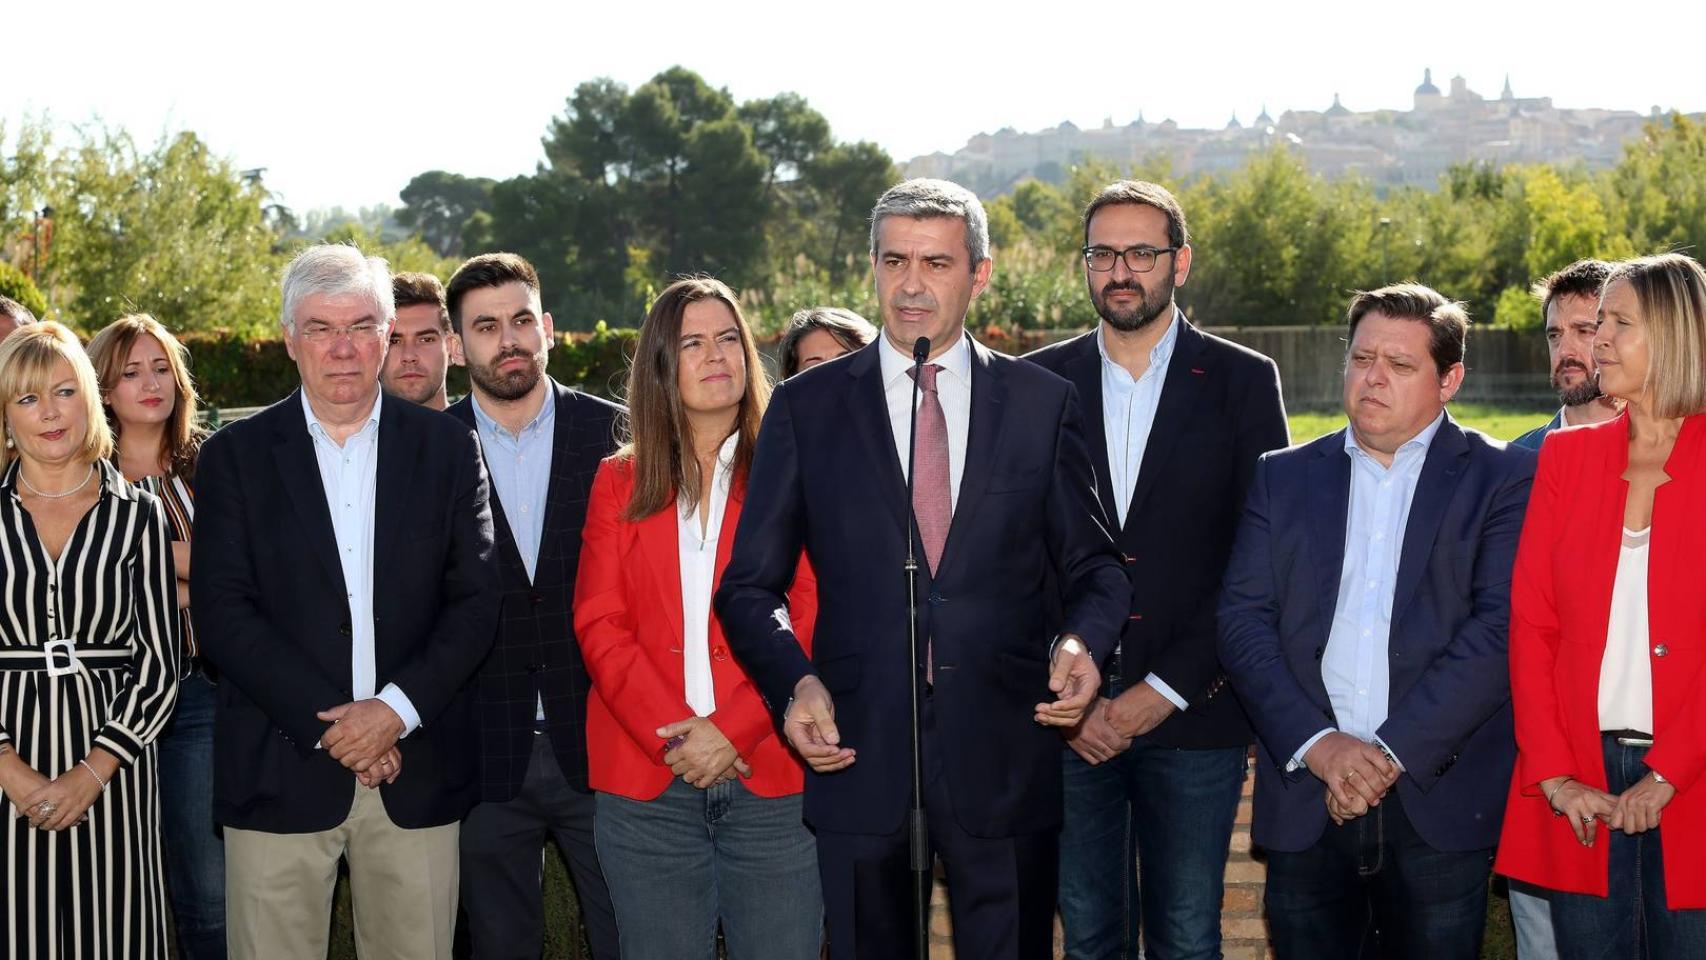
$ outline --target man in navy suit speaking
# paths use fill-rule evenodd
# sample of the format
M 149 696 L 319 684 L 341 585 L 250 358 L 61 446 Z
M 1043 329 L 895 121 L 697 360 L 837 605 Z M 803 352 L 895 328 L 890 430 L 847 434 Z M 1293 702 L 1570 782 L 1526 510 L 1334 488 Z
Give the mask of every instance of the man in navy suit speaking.
M 988 350 L 965 333 L 966 308 L 990 282 L 986 214 L 973 193 L 945 181 L 911 180 L 889 189 L 873 210 L 871 256 L 885 334 L 867 347 L 802 373 L 778 387 L 763 422 L 733 554 L 715 602 L 730 643 L 781 721 L 784 733 L 809 764 L 804 815 L 816 832 L 833 959 L 890 958 L 911 952 L 914 907 L 905 822 L 912 785 L 909 668 L 919 680 L 923 794 L 931 845 L 946 865 L 956 950 L 964 958 L 1047 958 L 1051 953 L 1062 794 L 1058 728 L 1075 725 L 1100 686 L 1099 662 L 1112 650 L 1127 615 L 1130 588 L 1101 512 L 1072 384 L 1044 369 Z M 809 660 L 791 634 L 784 599 L 802 549 L 817 572 L 820 606 Z M 910 537 L 918 560 L 917 658 L 909 658 L 905 561 Z M 1057 618 L 1049 609 L 1053 581 L 1065 606 Z M 923 364 L 912 357 L 919 338 L 929 341 Z

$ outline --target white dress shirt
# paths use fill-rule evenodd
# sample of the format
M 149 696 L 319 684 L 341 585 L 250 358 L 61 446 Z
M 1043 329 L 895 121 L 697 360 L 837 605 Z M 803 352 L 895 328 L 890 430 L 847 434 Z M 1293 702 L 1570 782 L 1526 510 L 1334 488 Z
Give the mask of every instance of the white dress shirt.
M 732 466 L 739 440 L 738 432 L 726 438 L 720 449 L 702 533 L 696 500 L 678 508 L 679 558 L 684 632 L 683 643 L 685 698 L 698 717 L 710 716 L 716 708 L 709 644 L 709 625 L 719 539 L 732 479 Z
M 1104 438 L 1118 525 L 1123 529 L 1154 422 L 1181 321 L 1176 309 L 1162 337 L 1150 351 L 1148 366 L 1141 377 L 1135 378 L 1107 354 L 1102 325 L 1098 325 L 1095 340 L 1101 360 L 1101 374 Z M 1180 711 L 1188 709 L 1188 702 L 1155 673 L 1151 671 L 1144 680 Z
M 969 339 L 963 334 L 954 346 L 936 358 L 926 361 L 940 366 L 936 381 L 938 395 L 943 411 L 948 435 L 951 496 L 951 506 L 956 508 L 966 460 L 971 398 L 971 352 Z M 880 363 L 892 431 L 904 480 L 909 470 L 908 442 L 911 435 L 913 380 L 907 373 L 915 367 L 912 358 L 894 345 L 885 334 L 880 336 Z
M 376 697 L 389 706 L 403 720 L 405 737 L 419 725 L 419 716 L 406 694 L 393 682 L 376 694 L 375 632 L 373 615 L 374 553 L 373 539 L 382 391 L 375 390 L 375 401 L 364 425 L 340 446 L 327 432 L 316 417 L 303 391 L 302 404 L 330 514 L 345 586 L 351 626 L 351 689 L 354 702 Z
M 1653 733 L 1652 668 L 1649 651 L 1648 564 L 1651 528 L 1637 532 L 1624 528 L 1609 615 L 1607 638 L 1598 687 L 1598 715 L 1600 730 L 1625 730 Z

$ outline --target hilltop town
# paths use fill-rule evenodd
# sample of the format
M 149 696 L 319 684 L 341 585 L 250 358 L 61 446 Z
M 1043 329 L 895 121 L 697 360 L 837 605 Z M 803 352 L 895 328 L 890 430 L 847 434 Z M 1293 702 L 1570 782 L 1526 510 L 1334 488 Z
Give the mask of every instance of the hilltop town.
M 1648 115 L 1626 110 L 1559 108 L 1547 97 L 1516 97 L 1508 77 L 1498 98 L 1487 98 L 1471 89 L 1463 76 L 1452 76 L 1445 91 L 1435 85 L 1429 68 L 1414 93 L 1411 110 L 1352 111 L 1334 94 L 1331 106 L 1321 110 L 1286 110 L 1275 120 L 1265 107 L 1247 126 L 1234 114 L 1224 129 L 1185 129 L 1170 119 L 1150 123 L 1141 114 L 1131 123 L 1116 126 L 1109 118 L 1099 128 L 1083 129 L 1067 121 L 1054 128 L 1024 134 L 1011 128 L 973 136 L 960 151 L 919 156 L 903 164 L 907 176 L 939 176 L 961 181 L 981 193 L 998 194 L 1029 177 L 1058 182 L 1068 166 L 1087 157 L 1128 165 L 1165 156 L 1176 177 L 1237 169 L 1251 152 L 1284 143 L 1300 153 L 1312 171 L 1331 177 L 1358 175 L 1383 188 L 1406 185 L 1432 186 L 1447 167 L 1464 161 L 1578 163 L 1592 169 L 1614 165 L 1625 141 L 1639 134 L 1645 121 L 1662 113 L 1656 105 Z

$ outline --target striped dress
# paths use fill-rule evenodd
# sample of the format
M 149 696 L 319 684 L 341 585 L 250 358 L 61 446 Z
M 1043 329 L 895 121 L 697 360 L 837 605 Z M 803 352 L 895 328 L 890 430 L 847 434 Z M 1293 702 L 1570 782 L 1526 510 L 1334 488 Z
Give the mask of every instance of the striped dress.
M 101 489 L 96 503 L 76 526 L 56 564 L 44 550 L 17 493 L 17 462 L 0 477 L 0 735 L 35 771 L 52 778 L 73 770 L 94 745 L 111 752 L 122 765 L 81 824 L 56 833 L 32 829 L 6 797 L 0 842 L 0 955 L 11 960 L 102 960 L 164 958 L 168 955 L 154 740 L 172 713 L 181 649 L 168 525 L 157 499 L 133 487 L 107 462 L 97 464 Z

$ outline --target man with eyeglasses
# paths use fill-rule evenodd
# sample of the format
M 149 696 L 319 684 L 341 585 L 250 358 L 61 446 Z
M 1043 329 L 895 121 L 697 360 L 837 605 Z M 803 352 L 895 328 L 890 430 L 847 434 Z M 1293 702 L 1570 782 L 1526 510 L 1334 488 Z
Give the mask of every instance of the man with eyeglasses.
M 1248 483 L 1260 454 L 1287 445 L 1288 432 L 1276 365 L 1268 358 L 1197 329 L 1174 303 L 1174 292 L 1189 276 L 1192 252 L 1185 215 L 1174 195 L 1158 184 L 1127 180 L 1105 186 L 1086 209 L 1084 260 L 1089 299 L 1102 320 L 1095 330 L 1035 352 L 1027 358 L 1076 383 L 1102 506 L 1116 533 L 1130 580 L 1130 613 L 1120 644 L 1105 667 L 1105 686 L 1083 721 L 1067 733 L 1064 755 L 1066 818 L 1060 845 L 1060 903 L 1067 955 L 1078 960 L 1136 960 L 1141 939 L 1148 960 L 1219 958 L 1224 869 L 1252 737 L 1247 719 L 1226 685 L 1215 654 L 1217 596 Z

